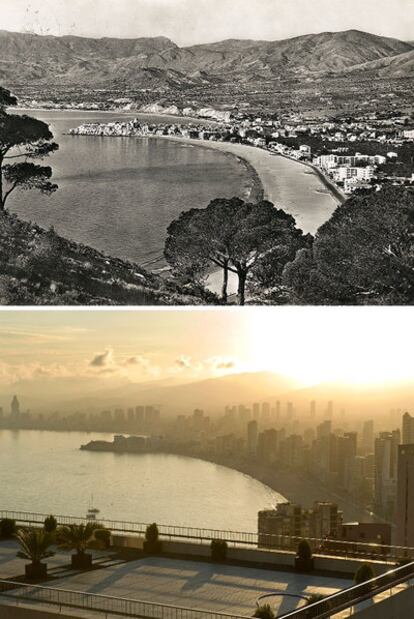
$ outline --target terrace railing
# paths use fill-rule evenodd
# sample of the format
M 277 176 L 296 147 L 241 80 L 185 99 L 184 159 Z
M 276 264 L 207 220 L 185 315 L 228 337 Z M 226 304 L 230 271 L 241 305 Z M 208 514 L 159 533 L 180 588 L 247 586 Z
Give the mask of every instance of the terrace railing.
M 163 539 L 182 539 L 190 542 L 209 543 L 214 539 L 225 540 L 230 546 L 239 547 L 253 547 L 270 551 L 274 550 L 295 551 L 302 537 L 252 532 L 246 532 L 200 528 L 162 524 L 158 524 L 159 534 Z M 307 538 L 314 553 L 322 555 L 378 560 L 394 563 L 401 560 L 414 560 L 414 548 L 376 543 L 369 543 L 340 540 L 329 538 Z M 103 519 L 98 521 L 113 533 L 122 533 L 130 535 L 144 535 L 149 523 L 144 523 Z M 11 518 L 21 525 L 42 526 L 48 514 L 32 512 L 0 510 L 0 518 Z M 88 519 L 77 516 L 55 515 L 59 525 L 74 523 L 85 523 Z
M 117 597 L 35 585 L 29 585 L 11 581 L 0 580 L 0 616 L 2 599 L 8 604 L 13 605 L 26 604 L 33 608 L 49 606 L 57 607 L 61 610 L 70 608 L 89 612 L 94 612 L 107 617 L 114 616 L 147 619 L 247 619 L 245 617 L 206 610 L 193 609 L 138 600 Z
M 3 600 L 9 605 L 25 604 L 34 607 L 54 605 L 61 611 L 69 608 L 102 614 L 109 619 L 109 616 L 121 616 L 125 618 L 156 619 L 246 619 L 246 616 L 230 614 L 198 609 L 194 609 L 130 599 L 35 585 L 30 585 L 0 579 L 0 605 Z M 325 619 L 348 609 L 352 612 L 353 608 L 362 602 L 386 591 L 392 593 L 392 589 L 402 584 L 410 586 L 410 579 L 414 578 L 414 562 L 390 571 L 364 583 L 345 589 L 322 600 L 283 615 L 283 619 Z
M 394 569 L 361 584 L 342 590 L 319 601 L 308 605 L 295 611 L 282 615 L 279 619 L 323 619 L 334 616 L 338 613 L 347 609 L 354 609 L 359 604 L 377 595 L 386 591 L 390 591 L 399 585 L 404 584 L 411 587 L 410 580 L 414 578 L 414 562 L 402 566 Z

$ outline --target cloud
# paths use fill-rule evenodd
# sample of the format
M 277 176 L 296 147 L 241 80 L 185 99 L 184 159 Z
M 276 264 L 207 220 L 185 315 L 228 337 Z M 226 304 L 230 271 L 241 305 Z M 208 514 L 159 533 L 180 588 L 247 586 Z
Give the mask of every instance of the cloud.
M 96 354 L 93 359 L 89 363 L 89 365 L 94 368 L 106 368 L 110 367 L 114 365 L 113 350 L 110 348 L 106 348 L 105 352 Z
M 140 355 L 135 355 L 137 356 L 132 356 L 126 359 L 122 362 L 122 366 L 127 367 L 137 367 L 135 366 L 143 367 L 145 368 L 150 366 L 151 365 L 150 361 L 146 358 Z
M 218 362 L 215 367 L 218 369 L 231 369 L 235 368 L 235 362 L 233 361 L 221 361 L 223 362 Z
M 206 361 L 207 365 L 215 371 L 220 370 L 231 370 L 236 367 L 236 363 L 234 359 L 227 357 L 212 357 Z
M 174 365 L 179 368 L 182 369 L 189 369 L 193 367 L 192 358 L 184 355 L 182 355 L 176 359 L 175 360 Z

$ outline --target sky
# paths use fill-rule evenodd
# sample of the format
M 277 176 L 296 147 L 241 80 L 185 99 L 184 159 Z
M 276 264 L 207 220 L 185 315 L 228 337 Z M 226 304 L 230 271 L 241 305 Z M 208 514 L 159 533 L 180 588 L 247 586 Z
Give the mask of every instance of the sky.
M 281 307 L 209 310 L 164 310 L 10 311 L 0 311 L 0 387 L 11 386 L 22 380 L 31 381 L 34 387 L 46 378 L 69 377 L 83 379 L 90 378 L 103 381 L 117 377 L 134 382 L 165 380 L 181 383 L 235 373 L 269 371 L 288 376 L 304 386 L 330 381 L 337 381 L 354 385 L 414 380 L 412 353 L 414 349 L 414 334 L 411 308 L 312 308 Z
M 187 45 L 233 38 L 276 40 L 315 32 L 357 29 L 405 40 L 414 40 L 414 0 L 115 0 L 21 0 L 0 0 L 1 28 L 5 30 L 33 32 L 40 34 L 62 35 L 69 34 L 96 37 L 106 36 L 128 38 L 163 35 L 170 38 L 179 45 Z

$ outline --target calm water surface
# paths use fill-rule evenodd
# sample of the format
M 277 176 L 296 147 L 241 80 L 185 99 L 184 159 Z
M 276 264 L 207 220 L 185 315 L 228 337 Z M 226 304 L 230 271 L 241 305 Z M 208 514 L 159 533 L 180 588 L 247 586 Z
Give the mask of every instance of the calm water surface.
M 100 509 L 102 518 L 139 521 L 236 530 L 257 530 L 257 513 L 260 509 L 272 507 L 283 499 L 279 494 L 252 478 L 227 468 L 198 460 L 178 456 L 154 454 L 143 455 L 100 453 L 79 451 L 80 445 L 97 438 L 111 439 L 109 435 L 95 434 L 0 430 L 0 509 L 33 511 L 84 516 L 93 499 L 94 506 Z
M 205 208 L 211 200 L 218 197 L 247 196 L 252 186 L 252 180 L 246 166 L 235 157 L 207 149 L 155 138 L 104 138 L 63 135 L 71 128 L 86 122 L 109 122 L 120 118 L 119 114 L 42 111 L 30 110 L 26 112 L 48 123 L 60 147 L 59 151 L 43 161 L 54 168 L 54 180 L 59 186 L 59 190 L 49 198 L 35 192 L 17 193 L 10 198 L 11 209 L 27 220 L 34 221 L 44 227 L 54 226 L 57 232 L 67 237 L 92 246 L 113 256 L 130 259 L 142 264 L 149 263 L 162 255 L 168 225 L 184 210 L 196 207 Z M 191 122 L 163 117 L 144 116 L 144 122 Z M 121 119 L 129 119 L 138 116 L 123 114 Z

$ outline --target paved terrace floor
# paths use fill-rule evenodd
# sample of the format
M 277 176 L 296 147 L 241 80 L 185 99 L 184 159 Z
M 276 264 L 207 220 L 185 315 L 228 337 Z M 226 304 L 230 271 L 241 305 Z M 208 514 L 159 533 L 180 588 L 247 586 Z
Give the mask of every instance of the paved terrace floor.
M 350 580 L 259 569 L 153 557 L 127 562 L 120 562 L 101 569 L 84 572 L 65 571 L 62 567 L 69 564 L 68 553 L 59 552 L 48 561 L 49 570 L 55 579 L 43 584 L 50 587 L 74 590 L 197 609 L 247 616 L 251 616 L 255 608 L 257 598 L 266 593 L 283 592 L 295 595 L 308 595 L 314 593 L 328 595 L 353 584 Z M 24 573 L 24 560 L 16 558 L 17 544 L 13 541 L 0 542 L 0 579 L 12 579 Z M 298 598 L 282 597 L 272 598 L 272 606 L 281 614 L 294 610 L 299 604 Z M 108 552 L 93 552 L 98 560 L 108 556 Z
M 352 581 L 340 579 L 240 567 L 152 557 L 113 566 L 103 569 L 74 575 L 54 582 L 52 586 L 100 594 L 137 599 L 182 607 L 249 616 L 253 614 L 257 598 L 263 594 L 281 591 L 292 594 L 301 594 L 319 593 L 327 595 L 349 586 Z M 280 615 L 296 608 L 298 600 L 294 598 L 279 598 L 275 604 Z

